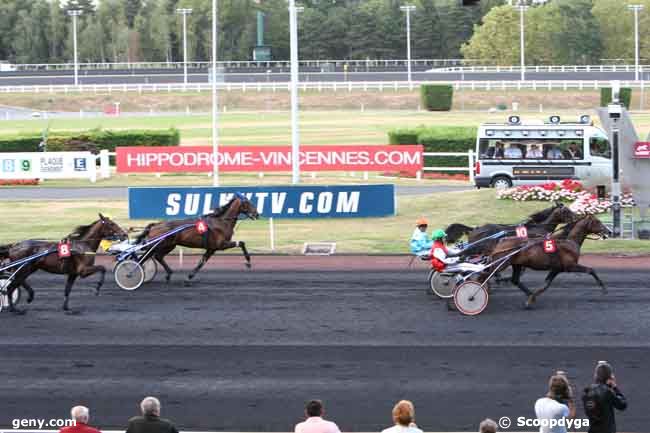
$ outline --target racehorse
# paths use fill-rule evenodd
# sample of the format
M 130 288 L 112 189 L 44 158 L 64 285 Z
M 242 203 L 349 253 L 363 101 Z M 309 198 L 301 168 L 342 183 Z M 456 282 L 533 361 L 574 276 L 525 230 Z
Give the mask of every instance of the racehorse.
M 610 230 L 591 214 L 569 224 L 561 231 L 548 238 L 528 240 L 512 237 L 501 239 L 490 256 L 490 262 L 506 256 L 520 248 L 521 250 L 508 259 L 506 265 L 511 265 L 513 269 L 511 281 L 528 296 L 525 306 L 529 309 L 536 301 L 537 297 L 547 290 L 557 275 L 564 272 L 579 273 L 586 273 L 591 275 L 599 285 L 605 294 L 607 290 L 604 284 L 593 269 L 579 264 L 581 246 L 588 235 L 595 234 L 604 239 L 610 234 Z M 545 285 L 541 288 L 532 292 L 520 281 L 521 272 L 525 267 L 535 270 L 550 271 L 545 280 Z M 545 244 L 549 239 L 553 240 L 555 252 L 545 252 Z
M 12 299 L 13 291 L 22 285 L 29 294 L 27 302 L 31 303 L 34 298 L 34 289 L 25 281 L 29 276 L 38 270 L 43 270 L 50 273 L 67 275 L 63 308 L 66 312 L 70 311 L 69 306 L 69 297 L 73 284 L 78 277 L 84 278 L 99 272 L 100 278 L 95 289 L 98 295 L 104 281 L 106 270 L 104 266 L 94 265 L 95 254 L 102 240 L 107 239 L 125 239 L 129 236 L 118 224 L 99 213 L 99 219 L 88 225 L 79 226 L 63 240 L 70 244 L 70 257 L 60 257 L 57 251 L 59 243 L 39 240 L 28 240 L 13 244 L 0 246 L 0 257 L 15 261 L 49 250 L 53 253 L 27 263 L 15 276 L 7 291 L 9 302 L 9 310 L 18 313 L 25 313 L 13 305 Z
M 260 217 L 254 204 L 244 196 L 237 192 L 228 203 L 211 213 L 202 216 L 200 220 L 189 219 L 166 221 L 149 224 L 137 238 L 135 243 L 139 243 L 156 238 L 178 227 L 188 224 L 195 224 L 202 220 L 208 228 L 202 235 L 197 228 L 189 228 L 164 238 L 156 248 L 152 255 L 156 261 L 162 265 L 166 273 L 166 281 L 169 282 L 173 272 L 164 259 L 177 245 L 192 248 L 202 249 L 206 251 L 197 265 L 190 273 L 184 284 L 189 285 L 194 277 L 216 251 L 225 250 L 236 247 L 240 247 L 246 260 L 246 267 L 251 268 L 250 257 L 244 241 L 231 241 L 240 214 L 254 220 Z
M 560 214 L 557 213 L 559 209 L 568 209 L 561 203 L 556 203 L 552 206 L 532 214 L 520 224 L 487 224 L 476 227 L 471 227 L 458 223 L 454 223 L 448 226 L 445 230 L 448 242 L 453 243 L 457 242 L 462 236 L 467 235 L 470 243 L 485 237 L 493 235 L 501 231 L 506 231 L 514 234 L 517 227 L 524 225 L 530 232 L 530 229 L 538 230 L 545 229 L 549 232 L 555 230 L 557 224 L 570 221 L 565 219 L 572 216 L 564 211 L 558 223 L 553 226 L 554 222 Z M 546 227 L 539 227 L 541 225 Z

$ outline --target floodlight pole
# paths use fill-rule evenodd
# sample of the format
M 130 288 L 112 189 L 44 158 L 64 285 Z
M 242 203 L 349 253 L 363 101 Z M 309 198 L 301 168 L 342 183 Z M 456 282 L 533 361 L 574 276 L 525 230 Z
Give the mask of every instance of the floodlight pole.
M 217 30 L 217 0 L 212 0 L 212 84 L 212 148 L 213 170 L 213 186 L 219 186 L 219 166 L 217 158 L 218 158 L 218 118 L 219 114 L 218 109 L 217 86 L 216 82 L 217 76 L 217 41 L 218 37 Z
M 184 84 L 187 85 L 188 83 L 188 73 L 187 50 L 187 15 L 192 13 L 192 8 L 179 8 L 175 10 L 177 13 L 182 15 L 183 29 L 183 52 L 184 74 Z
M 635 26 L 635 81 L 639 81 L 639 73 L 640 75 L 639 66 L 639 12 L 644 9 L 644 5 L 628 5 L 628 9 L 634 12 Z
M 295 0 L 289 0 L 290 38 L 291 81 L 291 118 L 292 140 L 292 184 L 298 184 L 300 181 L 300 174 L 299 153 L 300 149 L 299 134 L 299 110 L 298 93 L 299 73 L 298 50 L 298 29 L 297 14 L 305 9 L 301 7 L 296 7 Z
M 520 77 L 521 81 L 525 81 L 525 20 L 524 16 L 528 6 L 524 5 L 522 1 L 520 0 L 519 4 L 514 7 L 520 12 L 520 57 L 521 73 Z
M 407 43 L 407 61 L 408 81 L 410 87 L 412 81 L 411 50 L 411 35 L 410 16 L 411 12 L 415 10 L 417 6 L 411 5 L 404 6 L 400 6 L 400 10 L 406 12 L 406 21 Z
M 82 14 L 82 10 L 68 10 L 67 14 L 72 17 L 73 25 L 73 40 L 74 62 L 74 85 L 78 87 L 78 60 L 77 37 L 77 17 Z

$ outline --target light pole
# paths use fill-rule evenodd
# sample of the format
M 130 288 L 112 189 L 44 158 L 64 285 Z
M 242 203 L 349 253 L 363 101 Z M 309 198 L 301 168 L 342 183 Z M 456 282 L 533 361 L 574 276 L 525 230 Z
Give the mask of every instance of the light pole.
M 77 86 L 78 84 L 78 62 L 77 39 L 77 17 L 82 14 L 82 10 L 68 10 L 67 14 L 72 17 L 73 23 L 73 40 L 74 62 L 74 85 Z
M 644 9 L 644 5 L 628 5 L 628 9 L 634 12 L 635 26 L 635 81 L 639 81 L 639 12 Z
M 292 139 L 292 184 L 298 184 L 300 180 L 299 149 L 300 149 L 299 138 L 299 124 L 298 101 L 299 68 L 298 59 L 298 29 L 297 14 L 305 9 L 301 7 L 296 7 L 295 0 L 289 0 L 290 36 L 291 83 L 291 117 Z
M 213 186 L 219 186 L 219 167 L 217 159 L 218 155 L 218 110 L 217 87 L 216 83 L 217 75 L 217 41 L 218 37 L 217 30 L 217 0 L 212 0 L 212 143 L 213 149 L 212 153 L 213 165 Z
M 183 49 L 184 71 L 184 84 L 188 84 L 188 79 L 187 46 L 187 15 L 192 13 L 192 8 L 178 8 L 175 12 L 182 15 L 183 23 Z
M 525 21 L 524 16 L 528 6 L 524 5 L 522 0 L 520 0 L 518 4 L 514 6 L 520 13 L 520 53 L 521 75 L 521 81 L 525 81 Z
M 406 12 L 406 20 L 407 42 L 407 65 L 408 77 L 409 87 L 411 84 L 412 79 L 411 64 L 411 47 L 410 24 L 410 16 L 411 12 L 415 11 L 416 6 L 412 5 L 406 5 L 404 6 L 400 6 L 400 10 Z

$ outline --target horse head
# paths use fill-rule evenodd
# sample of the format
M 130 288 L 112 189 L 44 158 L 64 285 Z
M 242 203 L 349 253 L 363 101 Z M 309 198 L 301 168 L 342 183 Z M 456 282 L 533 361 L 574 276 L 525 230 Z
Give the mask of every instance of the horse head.
M 605 239 L 611 235 L 611 230 L 602 223 L 598 218 L 593 215 L 589 215 L 584 218 L 585 222 L 585 228 L 589 234 L 594 234 L 603 239 Z
M 239 200 L 240 204 L 239 209 L 239 213 L 246 215 L 249 219 L 255 220 L 259 218 L 259 214 L 256 207 L 247 197 L 240 193 L 235 193 L 234 198 Z
M 109 218 L 99 213 L 99 219 L 93 224 L 99 224 L 99 231 L 97 236 L 102 239 L 113 240 L 124 240 L 128 238 L 127 232 L 123 229 L 116 223 Z

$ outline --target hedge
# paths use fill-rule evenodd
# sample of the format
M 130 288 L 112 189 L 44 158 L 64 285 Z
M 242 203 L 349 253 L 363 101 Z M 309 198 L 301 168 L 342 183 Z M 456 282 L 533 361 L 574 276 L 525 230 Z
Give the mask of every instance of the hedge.
M 620 88 L 619 97 L 620 101 L 628 110 L 630 109 L 632 94 L 632 88 Z M 600 103 L 601 107 L 605 107 L 612 102 L 612 88 L 601 88 L 601 94 Z
M 85 132 L 54 132 L 49 134 L 47 142 L 47 151 L 87 151 L 98 152 L 105 149 L 113 152 L 117 146 L 177 146 L 180 141 L 180 132 L 174 128 L 166 130 L 127 130 L 121 131 L 99 130 L 93 130 Z M 38 146 L 42 139 L 40 135 L 25 135 L 5 137 L 0 137 L 0 152 L 24 152 L 39 151 Z
M 390 144 L 422 144 L 425 152 L 466 152 L 471 149 L 475 148 L 477 129 L 476 127 L 429 127 L 419 126 L 414 128 L 402 128 L 390 131 L 388 134 Z M 456 166 L 460 167 L 467 165 L 467 157 L 425 157 L 425 166 L 439 166 L 443 167 Z
M 421 103 L 424 108 L 429 111 L 450 111 L 452 107 L 453 97 L 453 87 L 450 85 L 440 85 L 422 84 L 420 87 L 421 99 Z

